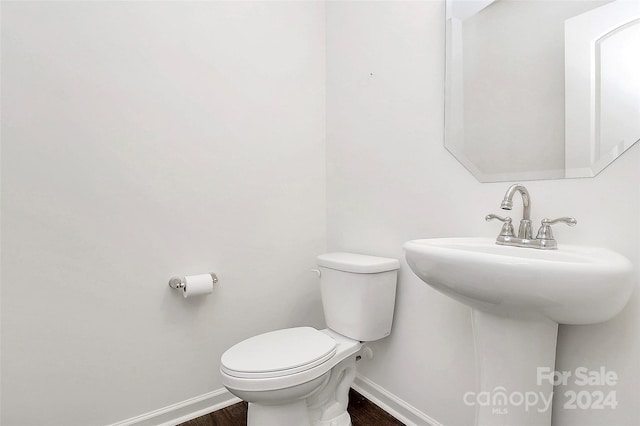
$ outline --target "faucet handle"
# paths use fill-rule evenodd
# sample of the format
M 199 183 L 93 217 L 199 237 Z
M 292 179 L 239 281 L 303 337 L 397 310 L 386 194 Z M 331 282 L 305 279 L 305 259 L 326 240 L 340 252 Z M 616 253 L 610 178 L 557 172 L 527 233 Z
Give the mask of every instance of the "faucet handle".
M 499 236 L 512 237 L 514 236 L 514 230 L 511 217 L 502 217 L 498 215 L 493 214 L 489 214 L 485 216 L 485 220 L 488 221 L 495 219 L 500 221 L 504 223 L 500 232 Z
M 498 215 L 494 214 L 489 214 L 485 216 L 485 220 L 488 221 L 493 220 L 491 219 L 496 219 L 502 222 L 507 223 L 508 221 L 508 223 L 512 222 L 512 219 L 509 217 L 502 217 Z
M 577 220 L 573 217 L 562 217 L 551 220 L 545 217 L 542 221 L 542 225 L 552 225 L 561 222 L 566 224 L 569 226 L 574 226 L 577 224 Z
M 541 223 L 541 226 L 538 231 L 536 238 L 538 240 L 554 240 L 553 231 L 552 233 L 551 225 L 558 223 L 564 223 L 570 226 L 574 226 L 577 224 L 577 220 L 572 217 L 561 217 L 553 220 L 546 218 L 544 218 Z

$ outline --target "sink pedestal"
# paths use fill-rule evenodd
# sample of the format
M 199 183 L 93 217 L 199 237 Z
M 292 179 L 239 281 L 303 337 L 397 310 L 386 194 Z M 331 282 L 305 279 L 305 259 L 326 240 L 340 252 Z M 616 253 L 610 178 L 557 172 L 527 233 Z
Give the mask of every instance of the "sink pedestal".
M 534 314 L 527 315 L 520 312 L 516 315 L 499 315 L 473 309 L 473 331 L 475 343 L 477 370 L 477 392 L 464 394 L 465 404 L 476 403 L 476 426 L 540 426 L 551 425 L 553 387 L 549 376 L 555 369 L 555 359 L 558 323 Z

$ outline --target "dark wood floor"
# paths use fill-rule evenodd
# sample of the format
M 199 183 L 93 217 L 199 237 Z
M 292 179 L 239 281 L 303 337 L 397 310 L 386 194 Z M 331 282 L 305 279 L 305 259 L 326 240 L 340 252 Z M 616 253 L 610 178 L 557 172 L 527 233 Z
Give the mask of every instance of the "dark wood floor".
M 377 406 L 352 389 L 350 390 L 348 411 L 351 417 L 353 426 L 404 426 L 404 424 L 394 418 Z M 246 419 L 247 405 L 244 401 L 228 407 L 183 423 L 178 426 L 246 426 Z M 294 425 L 282 425 L 285 426 L 296 426 Z

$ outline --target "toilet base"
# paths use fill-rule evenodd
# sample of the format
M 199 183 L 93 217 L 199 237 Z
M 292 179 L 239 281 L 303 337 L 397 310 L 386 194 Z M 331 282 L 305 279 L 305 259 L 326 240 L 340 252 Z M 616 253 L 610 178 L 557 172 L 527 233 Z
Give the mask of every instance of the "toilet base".
M 349 391 L 355 377 L 356 369 L 356 361 L 357 355 L 355 354 L 337 364 L 332 370 L 326 385 L 318 392 L 313 395 L 307 400 L 307 404 L 312 422 L 312 426 L 351 426 L 350 416 L 347 411 L 349 396 Z
M 345 412 L 335 418 L 328 420 L 320 420 L 313 424 L 313 426 L 352 426 L 350 416 L 347 411 Z
M 249 403 L 249 407 L 247 415 L 247 426 L 346 426 L 352 426 L 350 416 L 346 411 L 334 418 L 327 420 L 317 420 L 310 423 L 308 407 L 304 399 L 290 404 L 274 406 L 264 405 L 253 403 Z
M 304 399 L 287 404 L 275 405 L 264 405 L 256 403 L 248 403 L 247 426 L 284 426 L 288 425 L 295 426 L 311 426 L 309 418 L 306 402 Z

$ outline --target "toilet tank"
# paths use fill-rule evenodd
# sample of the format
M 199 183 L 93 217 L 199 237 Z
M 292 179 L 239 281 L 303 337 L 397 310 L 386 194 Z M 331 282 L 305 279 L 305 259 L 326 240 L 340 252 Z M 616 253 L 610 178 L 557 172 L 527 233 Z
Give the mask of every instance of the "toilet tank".
M 344 336 L 361 341 L 374 341 L 388 336 L 391 331 L 395 302 L 397 274 L 400 265 L 397 259 L 378 257 L 351 253 L 335 252 L 318 256 L 317 263 L 321 272 L 320 284 L 324 313 L 328 328 Z

